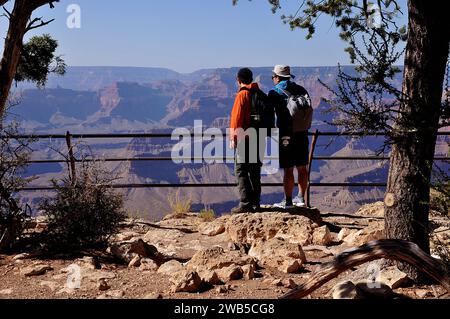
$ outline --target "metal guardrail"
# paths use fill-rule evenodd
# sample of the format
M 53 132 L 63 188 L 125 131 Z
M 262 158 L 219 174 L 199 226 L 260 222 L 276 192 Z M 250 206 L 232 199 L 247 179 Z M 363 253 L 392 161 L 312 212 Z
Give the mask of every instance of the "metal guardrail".
M 70 163 L 71 175 L 75 169 L 75 163 L 82 162 L 74 157 L 72 150 L 72 139 L 110 139 L 157 138 L 171 138 L 172 134 L 166 133 L 154 134 L 156 133 L 128 134 L 71 134 L 68 131 L 65 135 L 59 134 L 35 135 L 21 135 L 11 137 L 18 138 L 27 139 L 31 138 L 39 140 L 44 139 L 65 139 L 69 150 L 69 160 L 64 159 L 48 160 L 31 160 L 27 162 L 30 164 Z M 368 134 L 357 132 L 316 132 L 308 134 L 313 137 L 309 156 L 310 160 L 309 172 L 311 172 L 311 166 L 313 161 L 323 160 L 326 161 L 334 161 L 347 160 L 354 161 L 359 160 L 386 161 L 391 158 L 387 156 L 314 156 L 315 148 L 319 136 L 352 137 L 380 137 L 386 135 L 382 133 Z M 178 184 L 170 183 L 148 184 L 117 184 L 112 187 L 118 189 L 141 188 L 216 188 L 235 187 L 236 183 L 216 183 L 194 184 Z M 310 187 L 386 187 L 387 183 L 359 183 L 355 182 L 341 183 L 310 183 L 308 184 L 307 201 L 308 205 L 310 201 Z M 108 158 L 100 159 L 101 161 L 110 162 L 154 161 L 171 161 L 172 157 L 134 157 L 130 158 Z M 30 186 L 19 189 L 19 191 L 47 191 L 54 190 L 54 187 L 48 186 Z M 216 160 L 220 159 L 224 161 L 234 159 L 225 157 L 221 158 L 198 158 L 192 157 L 184 159 L 191 160 Z M 282 187 L 283 183 L 263 183 L 262 186 L 267 187 Z M 440 161 L 450 160 L 450 157 L 436 157 L 435 160 Z M 439 132 L 438 136 L 450 136 L 450 132 Z M 207 134 L 198 135 L 191 134 L 192 138 L 203 136 L 210 136 Z M 268 157 L 268 159 L 278 159 L 275 157 Z M 87 161 L 94 161 L 94 159 L 87 159 Z

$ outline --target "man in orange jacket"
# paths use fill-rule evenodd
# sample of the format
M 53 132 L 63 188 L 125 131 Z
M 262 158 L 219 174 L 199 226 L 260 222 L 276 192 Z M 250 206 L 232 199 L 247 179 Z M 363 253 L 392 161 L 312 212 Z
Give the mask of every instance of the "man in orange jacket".
M 233 214 L 253 212 L 260 209 L 261 185 L 261 171 L 262 163 L 259 157 L 259 147 L 258 134 L 255 129 L 251 135 L 251 121 L 252 93 L 259 89 L 258 83 L 253 83 L 253 74 L 251 70 L 247 68 L 242 68 L 237 75 L 237 81 L 240 88 L 233 107 L 230 123 L 230 147 L 235 150 L 235 173 L 237 180 L 240 197 L 240 205 L 232 210 Z

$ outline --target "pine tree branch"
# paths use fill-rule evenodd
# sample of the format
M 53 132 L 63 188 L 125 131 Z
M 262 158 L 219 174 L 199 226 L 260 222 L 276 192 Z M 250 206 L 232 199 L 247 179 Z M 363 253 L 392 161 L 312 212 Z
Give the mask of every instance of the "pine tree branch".
M 31 20 L 28 24 L 26 28 L 26 32 L 28 32 L 31 30 L 39 28 L 49 24 L 55 20 L 56 19 L 47 20 L 49 21 L 44 21 L 42 17 L 40 18 L 35 18 Z M 36 24 L 37 23 L 39 24 Z

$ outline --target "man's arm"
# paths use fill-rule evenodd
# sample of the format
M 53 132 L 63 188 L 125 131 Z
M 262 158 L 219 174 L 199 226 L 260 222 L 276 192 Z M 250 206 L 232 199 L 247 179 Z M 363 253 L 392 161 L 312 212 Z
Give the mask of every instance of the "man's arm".
M 245 119 L 245 92 L 240 91 L 236 97 L 233 107 L 230 122 L 230 137 L 231 141 L 230 148 L 236 148 L 237 142 L 237 130 L 243 128 Z

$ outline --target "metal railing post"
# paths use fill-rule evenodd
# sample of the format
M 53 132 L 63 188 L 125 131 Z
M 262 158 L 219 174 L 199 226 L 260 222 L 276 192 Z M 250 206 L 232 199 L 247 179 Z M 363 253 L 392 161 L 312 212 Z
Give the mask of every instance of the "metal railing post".
M 313 135 L 310 151 L 309 155 L 308 172 L 307 171 L 308 176 L 307 177 L 308 183 L 306 195 L 306 205 L 309 209 L 311 206 L 311 193 L 310 195 L 311 185 L 310 178 L 312 167 L 312 161 L 313 163 L 315 149 L 318 137 L 319 137 L 319 130 L 316 130 Z
M 75 163 L 76 161 L 74 156 L 72 143 L 71 139 L 71 135 L 69 131 L 67 131 L 66 136 L 66 141 L 68 149 L 68 156 L 70 168 L 69 171 L 69 175 L 71 179 L 72 185 L 75 185 L 76 183 L 76 165 Z

